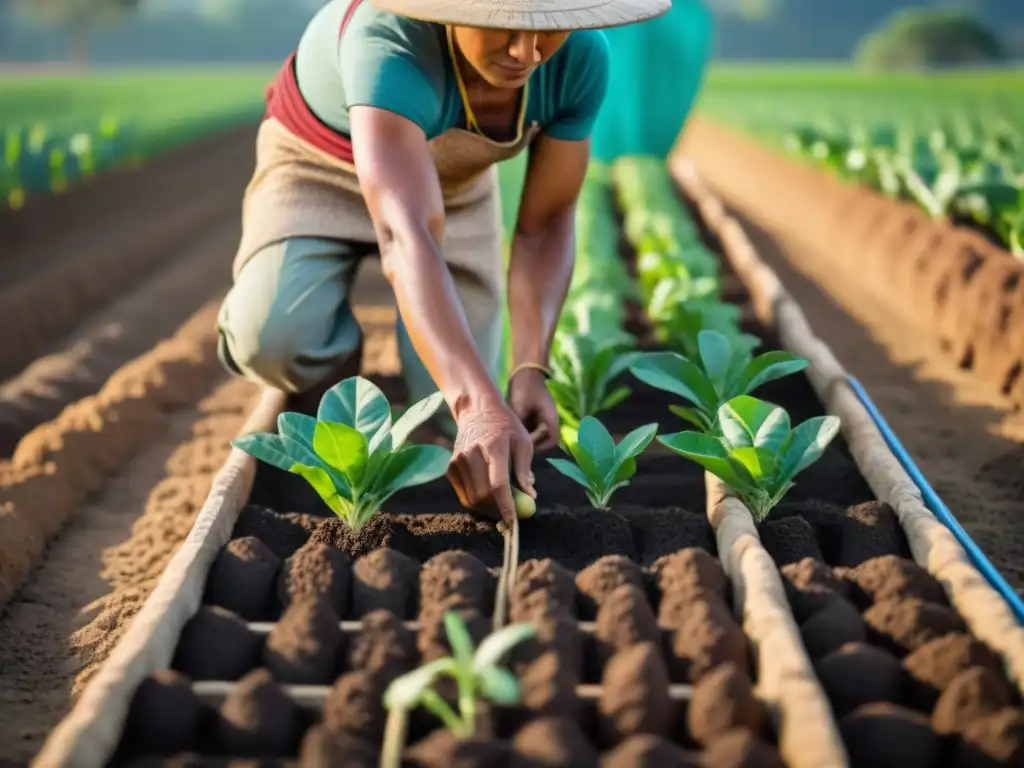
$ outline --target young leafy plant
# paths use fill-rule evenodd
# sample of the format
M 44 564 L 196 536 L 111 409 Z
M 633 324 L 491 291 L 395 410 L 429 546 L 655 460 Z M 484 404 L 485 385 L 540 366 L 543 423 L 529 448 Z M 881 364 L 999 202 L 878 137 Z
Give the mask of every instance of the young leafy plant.
M 562 421 L 561 433 L 562 443 L 567 449 L 576 442 L 576 434 L 582 419 L 609 410 L 627 398 L 632 391 L 626 386 L 611 388 L 615 381 L 637 357 L 637 353 L 624 351 L 622 345 L 610 342 L 602 343 L 587 336 L 558 333 L 552 350 L 551 363 L 552 377 L 546 382 Z
M 580 423 L 576 440 L 568 447 L 575 463 L 562 459 L 548 458 L 552 466 L 566 476 L 583 486 L 592 505 L 598 509 L 607 510 L 610 499 L 616 490 L 627 485 L 636 472 L 636 459 L 648 446 L 655 437 L 658 424 L 647 424 L 627 434 L 617 446 L 611 435 L 599 420 L 588 415 Z
M 484 699 L 499 705 L 513 705 L 519 703 L 521 695 L 519 680 L 499 662 L 515 645 L 536 635 L 533 624 L 521 623 L 508 625 L 485 638 L 476 649 L 464 623 L 457 613 L 446 610 L 443 621 L 452 656 L 438 659 L 393 680 L 386 690 L 383 703 L 390 712 L 404 714 L 419 706 L 423 706 L 442 721 L 447 729 L 458 738 L 471 738 L 476 732 L 478 699 Z M 453 709 L 433 687 L 440 676 L 448 676 L 455 681 L 457 689 L 457 708 Z M 391 754 L 398 754 L 402 745 L 385 745 Z
M 435 445 L 406 445 L 409 435 L 434 414 L 443 402 L 442 393 L 436 393 L 409 407 L 401 417 L 392 423 L 391 407 L 385 395 L 370 380 L 352 376 L 325 392 L 315 418 L 295 412 L 282 412 L 277 421 L 278 433 L 256 433 L 236 439 L 232 444 L 252 456 L 280 469 L 300 476 L 310 484 L 327 505 L 354 532 L 358 532 L 391 496 L 399 490 L 429 482 L 444 475 L 451 458 L 450 451 Z
M 630 369 L 634 376 L 648 385 L 676 395 L 688 402 L 690 406 L 671 406 L 670 411 L 710 435 L 718 434 L 718 417 L 721 405 L 738 396 L 750 394 L 764 384 L 804 370 L 809 365 L 808 361 L 783 351 L 773 351 L 753 356 L 747 344 L 735 345 L 724 335 L 716 331 L 704 330 L 697 334 L 698 355 L 695 362 L 675 352 L 653 352 L 644 354 L 633 362 Z
M 658 437 L 659 441 L 670 449 L 695 462 L 723 481 L 746 506 L 758 523 L 763 521 L 794 484 L 794 477 L 819 459 L 840 428 L 840 420 L 833 416 L 813 417 L 791 430 L 790 417 L 784 408 L 741 394 L 721 406 L 717 419 L 722 433 L 718 436 L 689 431 Z
M 692 280 L 687 276 L 676 278 L 666 278 L 656 286 L 646 306 L 647 313 L 654 324 L 657 338 L 668 346 L 675 348 L 689 359 L 700 359 L 698 339 L 701 330 L 716 331 L 726 337 L 733 348 L 751 352 L 762 342 L 751 334 L 742 333 L 739 328 L 740 309 L 735 305 L 718 301 L 717 279 L 707 278 Z

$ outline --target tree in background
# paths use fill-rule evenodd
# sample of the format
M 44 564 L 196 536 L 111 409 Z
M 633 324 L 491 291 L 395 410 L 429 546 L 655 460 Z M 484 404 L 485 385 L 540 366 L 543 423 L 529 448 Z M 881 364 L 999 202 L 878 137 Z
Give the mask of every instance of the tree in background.
M 140 0 L 20 0 L 20 9 L 42 22 L 54 25 L 64 30 L 68 37 L 68 60 L 75 64 L 85 64 L 88 60 L 90 39 L 95 29 L 101 25 L 117 21 L 138 8 Z
M 939 67 L 973 66 L 1003 62 L 1006 57 L 1004 46 L 995 33 L 968 11 L 954 9 L 910 8 L 893 13 L 883 25 L 861 41 L 855 53 L 857 65 L 873 70 L 917 69 Z

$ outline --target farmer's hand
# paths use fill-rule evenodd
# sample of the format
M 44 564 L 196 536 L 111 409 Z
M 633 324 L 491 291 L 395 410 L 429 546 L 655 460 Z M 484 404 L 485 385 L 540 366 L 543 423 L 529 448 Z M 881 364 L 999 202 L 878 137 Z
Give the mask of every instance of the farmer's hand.
M 558 445 L 560 429 L 560 420 L 556 406 L 545 382 L 544 374 L 537 370 L 525 369 L 515 373 L 510 382 L 508 398 L 510 407 L 531 434 L 536 450 L 548 450 Z
M 534 478 L 531 468 L 533 453 L 533 441 L 520 419 L 505 403 L 497 402 L 464 412 L 458 422 L 458 431 L 453 450 L 453 457 L 447 474 L 463 506 L 491 516 L 496 512 L 506 522 L 514 521 L 516 515 L 510 479 L 510 466 L 519 487 L 535 499 Z

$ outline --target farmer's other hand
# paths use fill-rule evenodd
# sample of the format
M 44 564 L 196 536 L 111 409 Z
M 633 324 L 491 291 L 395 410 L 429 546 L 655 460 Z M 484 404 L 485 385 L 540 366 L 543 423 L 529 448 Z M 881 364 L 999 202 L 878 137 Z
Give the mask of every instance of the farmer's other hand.
M 560 419 L 554 401 L 546 385 L 544 376 L 541 372 L 530 369 L 526 369 L 515 374 L 509 384 L 508 402 L 511 408 L 534 438 L 534 442 L 536 450 L 547 450 L 556 447 L 559 439 Z
M 453 450 L 453 455 L 447 474 L 463 506 L 493 516 L 496 511 L 505 522 L 513 521 L 516 515 L 510 479 L 510 467 L 520 488 L 532 497 L 536 496 L 531 465 L 533 454 L 533 442 L 522 422 L 505 403 L 500 401 L 465 412 L 457 421 L 458 431 Z

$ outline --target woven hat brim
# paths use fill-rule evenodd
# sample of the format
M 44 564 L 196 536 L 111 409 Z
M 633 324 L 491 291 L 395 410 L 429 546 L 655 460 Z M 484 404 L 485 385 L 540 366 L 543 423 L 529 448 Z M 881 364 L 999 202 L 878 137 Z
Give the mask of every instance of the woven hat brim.
M 608 28 L 632 24 L 664 15 L 671 7 L 671 0 L 369 0 L 372 4 L 384 11 L 419 20 L 459 26 L 498 29 L 539 31 L 564 31 Z

